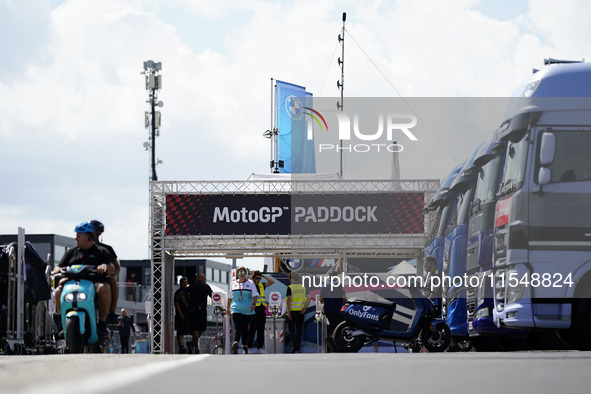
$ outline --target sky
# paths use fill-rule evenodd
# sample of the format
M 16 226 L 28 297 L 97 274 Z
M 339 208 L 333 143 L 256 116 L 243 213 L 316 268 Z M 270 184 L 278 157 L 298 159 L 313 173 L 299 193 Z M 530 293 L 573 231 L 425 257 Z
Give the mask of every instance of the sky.
M 155 143 L 159 181 L 243 180 L 253 173 L 269 173 L 270 144 L 261 134 L 270 127 L 271 77 L 304 86 L 317 97 L 339 97 L 336 82 L 341 76 L 337 61 L 341 48 L 337 40 L 342 27 L 342 12 L 347 12 L 345 44 L 345 97 L 507 97 L 522 89 L 533 68 L 542 68 L 544 58 L 591 59 L 590 3 L 584 0 L 562 0 L 559 7 L 551 0 L 401 0 L 387 1 L 139 0 L 0 0 L 0 109 L 0 180 L 0 234 L 15 234 L 20 226 L 29 234 L 56 234 L 74 237 L 75 224 L 96 218 L 106 225 L 103 241 L 113 246 L 121 259 L 149 259 L 149 200 L 150 154 L 142 146 L 148 139 L 148 130 L 144 128 L 144 112 L 148 109 L 142 63 L 147 60 L 162 62 L 163 88 L 157 97 L 163 102 L 160 134 Z M 421 136 L 422 150 L 400 156 L 402 179 L 442 179 L 453 165 L 463 161 L 487 135 L 459 128 L 454 134 L 438 137 L 435 130 Z

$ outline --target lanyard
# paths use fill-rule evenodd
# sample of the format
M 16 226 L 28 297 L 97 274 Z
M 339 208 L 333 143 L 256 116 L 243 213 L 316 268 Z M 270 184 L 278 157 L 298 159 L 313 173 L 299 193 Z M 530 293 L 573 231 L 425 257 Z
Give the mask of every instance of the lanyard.
M 240 296 L 239 297 L 239 302 L 243 301 L 242 300 L 242 293 L 244 286 L 244 284 L 247 282 L 242 282 L 238 281 L 239 287 Z

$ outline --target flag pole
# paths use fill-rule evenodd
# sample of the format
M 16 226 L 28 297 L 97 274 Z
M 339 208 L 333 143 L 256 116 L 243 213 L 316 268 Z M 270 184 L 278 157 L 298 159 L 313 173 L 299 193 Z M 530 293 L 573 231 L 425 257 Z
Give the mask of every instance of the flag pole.
M 271 159 L 270 164 L 272 174 L 275 161 L 274 154 L 275 150 L 274 123 L 274 98 L 273 91 L 274 80 L 275 79 L 271 78 L 270 95 L 270 129 L 269 129 L 271 133 L 270 138 L 271 145 L 270 146 L 270 155 Z
M 274 143 L 273 147 L 274 151 L 273 166 L 273 173 L 279 173 L 278 164 L 279 166 L 278 153 L 278 119 L 277 96 L 277 86 L 275 82 L 272 86 L 272 94 L 273 98 L 272 105 L 273 109 L 272 118 L 272 134 Z

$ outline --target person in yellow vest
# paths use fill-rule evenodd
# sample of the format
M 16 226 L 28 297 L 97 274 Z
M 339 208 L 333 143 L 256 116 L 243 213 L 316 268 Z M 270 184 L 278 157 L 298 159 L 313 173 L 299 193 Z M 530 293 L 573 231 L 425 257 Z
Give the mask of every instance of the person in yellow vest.
M 290 272 L 289 277 L 291 284 L 288 286 L 286 296 L 286 304 L 287 310 L 286 315 L 288 319 L 288 327 L 293 347 L 292 353 L 299 353 L 301 344 L 306 311 L 311 299 L 305 287 L 300 282 L 300 275 L 296 272 Z
M 257 288 L 259 295 L 255 308 L 255 314 L 250 323 L 248 343 L 249 353 L 252 353 L 251 349 L 253 348 L 255 336 L 256 333 L 257 354 L 261 354 L 265 353 L 264 348 L 264 335 L 266 320 L 266 316 L 267 302 L 265 296 L 265 289 L 276 282 L 270 277 L 262 274 L 260 270 L 256 270 L 251 274 L 251 279 Z M 267 282 L 260 282 L 264 278 Z

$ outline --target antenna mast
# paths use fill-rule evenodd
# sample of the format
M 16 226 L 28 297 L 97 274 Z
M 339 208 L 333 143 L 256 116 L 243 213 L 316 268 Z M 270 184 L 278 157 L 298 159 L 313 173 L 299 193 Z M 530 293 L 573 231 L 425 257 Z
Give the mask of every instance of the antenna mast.
M 344 62 L 345 58 L 344 56 L 345 52 L 345 47 L 344 43 L 345 39 L 345 28 L 346 14 L 347 13 L 343 12 L 342 17 L 343 24 L 342 28 L 342 32 L 339 34 L 338 39 L 341 44 L 342 48 L 342 56 L 338 59 L 338 63 L 341 69 L 341 77 L 340 81 L 337 81 L 337 86 L 340 91 L 341 96 L 340 98 L 340 102 L 337 102 L 337 108 L 344 112 Z M 339 141 L 340 151 L 340 166 L 339 175 L 343 178 L 343 159 L 342 140 Z

